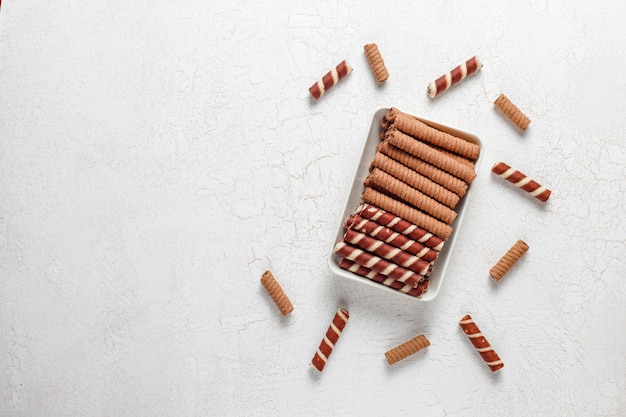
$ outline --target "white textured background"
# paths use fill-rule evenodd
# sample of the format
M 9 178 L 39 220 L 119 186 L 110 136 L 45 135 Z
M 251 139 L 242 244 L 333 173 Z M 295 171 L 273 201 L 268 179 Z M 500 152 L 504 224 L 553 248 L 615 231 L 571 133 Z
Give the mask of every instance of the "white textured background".
M 545 415 L 626 416 L 626 226 L 624 222 L 626 184 L 624 6 L 619 2 L 522 1 L 518 2 L 368 1 L 280 2 L 4 0 L 0 12 L 0 416 L 308 416 L 312 415 L 433 416 Z M 485 142 L 484 156 L 442 292 L 432 303 L 415 302 L 332 278 L 325 262 L 373 111 L 389 106 L 473 133 Z M 554 190 L 549 203 L 542 205 L 490 174 L 490 166 L 501 158 Z M 352 317 L 323 374 L 313 373 L 308 364 L 337 307 L 347 307 Z M 424 93 L 427 83 L 476 53 L 484 63 L 484 69 L 432 102 Z M 492 375 L 456 323 L 470 312 L 505 363 L 504 370 Z M 296 306 L 293 315 L 283 319 L 258 282 L 262 271 L 271 268 Z M 309 99 L 308 86 L 345 58 L 356 70 L 315 104 Z M 520 237 L 531 245 L 527 256 L 496 286 L 486 272 Z M 383 352 L 423 331 L 431 339 L 432 347 L 390 368 Z M 522 136 L 491 104 L 502 91 L 533 120 Z M 376 41 L 392 75 L 386 84 L 377 88 L 361 47 Z

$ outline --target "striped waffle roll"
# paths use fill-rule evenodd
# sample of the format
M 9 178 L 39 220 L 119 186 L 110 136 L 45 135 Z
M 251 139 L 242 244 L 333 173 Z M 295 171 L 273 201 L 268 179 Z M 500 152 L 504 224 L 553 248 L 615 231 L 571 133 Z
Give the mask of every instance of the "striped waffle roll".
M 311 365 L 320 372 L 322 372 L 340 336 L 346 325 L 349 318 L 349 312 L 344 309 L 340 308 L 336 313 L 312 360 Z
M 493 173 L 507 180 L 528 193 L 537 199 L 543 202 L 547 201 L 551 195 L 551 191 L 526 175 L 503 162 L 497 162 L 492 168 Z
M 480 331 L 480 330 L 468 313 L 460 320 L 459 324 L 473 345 L 490 368 L 492 372 L 494 372 L 504 367 L 504 365 L 500 358 Z

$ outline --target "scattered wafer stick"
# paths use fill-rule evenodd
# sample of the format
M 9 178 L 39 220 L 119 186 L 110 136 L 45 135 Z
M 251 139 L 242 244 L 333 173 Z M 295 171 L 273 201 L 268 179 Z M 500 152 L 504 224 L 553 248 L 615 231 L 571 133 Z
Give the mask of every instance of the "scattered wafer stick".
M 430 126 L 425 123 L 392 107 L 386 114 L 385 119 L 390 123 L 390 127 L 395 127 L 402 132 L 416 138 L 435 146 L 442 148 L 474 161 L 478 158 L 480 151 L 480 147 L 476 144 L 442 131 Z
M 423 212 L 384 194 L 367 186 L 362 194 L 362 200 L 367 203 L 371 204 L 404 219 L 413 224 L 432 233 L 446 240 L 450 237 L 452 230 L 451 226 L 428 215 Z
M 320 372 L 322 372 L 340 336 L 346 325 L 349 318 L 349 312 L 341 308 L 337 310 L 337 311 L 333 319 L 312 360 L 311 365 Z
M 519 188 L 527 192 L 542 202 L 546 202 L 549 198 L 551 194 L 551 191 L 545 187 L 539 184 L 534 180 L 519 171 L 512 168 L 503 162 L 497 162 L 492 168 L 492 172 L 497 175 L 516 185 Z
M 285 316 L 292 312 L 294 308 L 291 302 L 285 293 L 280 285 L 275 278 L 271 271 L 268 270 L 263 273 L 261 278 L 261 282 L 265 289 L 268 293 L 276 305 L 279 309 L 282 315 Z
M 502 368 L 504 365 L 497 354 L 480 331 L 480 330 L 468 313 L 460 320 L 459 324 L 473 345 L 490 368 L 492 372 L 494 372 Z
M 378 83 L 384 82 L 389 78 L 389 74 L 387 70 L 377 45 L 375 43 L 365 44 L 364 47 L 365 53 L 368 60 L 370 66 Z
M 465 62 L 459 65 L 450 71 L 429 84 L 427 88 L 427 93 L 430 98 L 434 98 L 435 97 L 452 86 L 458 83 L 470 75 L 478 71 L 482 66 L 482 62 L 475 56 Z
M 344 258 L 339 262 L 339 267 L 369 279 L 373 281 L 394 289 L 414 297 L 420 297 L 428 288 L 430 281 L 426 279 L 419 283 L 417 287 L 413 287 L 412 285 L 408 285 L 381 274 L 371 269 L 348 260 Z
M 444 187 L 461 197 L 465 194 L 468 188 L 468 184 L 462 180 L 441 169 L 436 167 L 417 157 L 412 155 L 407 152 L 392 145 L 388 142 L 382 142 L 377 146 L 377 151 L 383 154 L 422 175 L 430 179 L 434 182 Z
M 497 263 L 493 266 L 489 272 L 490 275 L 496 282 L 500 280 L 521 257 L 528 251 L 529 247 L 524 241 L 518 240 Z
M 416 337 L 386 352 L 385 355 L 389 364 L 392 365 L 416 353 L 426 347 L 431 346 L 429 341 L 422 333 Z
M 475 179 L 476 173 L 473 168 L 459 162 L 449 156 L 414 138 L 401 132 L 397 129 L 391 128 L 385 133 L 385 141 L 387 141 L 392 145 L 405 151 L 469 183 Z
M 334 68 L 326 74 L 318 81 L 309 88 L 309 91 L 315 100 L 319 99 L 327 90 L 333 87 L 336 83 L 344 78 L 352 72 L 352 68 L 348 62 L 344 60 Z
M 531 121 L 524 113 L 503 94 L 500 94 L 496 100 L 495 99 L 494 105 L 513 123 L 522 131 L 523 131 L 527 128 Z

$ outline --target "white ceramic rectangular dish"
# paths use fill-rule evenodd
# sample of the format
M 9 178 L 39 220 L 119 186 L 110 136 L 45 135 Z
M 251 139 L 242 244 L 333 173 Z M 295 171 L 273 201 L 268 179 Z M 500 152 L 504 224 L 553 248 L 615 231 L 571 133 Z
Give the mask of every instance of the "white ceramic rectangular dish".
M 342 240 L 345 230 L 344 226 L 347 219 L 361 203 L 361 195 L 364 189 L 363 182 L 369 173 L 369 166 L 375 155 L 376 147 L 380 143 L 381 123 L 383 117 L 388 110 L 387 108 L 382 108 L 376 111 L 371 122 L 368 136 L 363 147 L 360 160 L 354 175 L 351 188 L 341 217 L 338 222 L 337 230 L 328 259 L 328 263 L 333 274 L 363 284 L 372 286 L 381 290 L 393 293 L 403 297 L 424 301 L 431 301 L 438 295 L 445 277 L 447 269 L 464 216 L 468 199 L 468 195 L 471 191 L 471 186 L 455 208 L 458 214 L 452 226 L 453 232 L 445 244 L 433 266 L 428 290 L 419 298 L 417 298 L 375 282 L 343 269 L 339 267 L 340 258 L 333 253 L 334 245 Z M 481 149 L 479 157 L 474 166 L 477 171 L 483 154 L 482 144 L 479 138 L 474 135 L 427 120 L 418 117 L 418 119 L 425 123 L 440 130 L 479 145 Z

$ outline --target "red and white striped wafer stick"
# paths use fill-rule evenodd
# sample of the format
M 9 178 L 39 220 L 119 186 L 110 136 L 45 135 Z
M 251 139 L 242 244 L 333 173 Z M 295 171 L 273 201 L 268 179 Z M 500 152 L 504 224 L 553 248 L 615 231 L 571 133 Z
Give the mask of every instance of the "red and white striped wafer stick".
M 482 66 L 482 62 L 475 56 L 465 62 L 459 65 L 450 71 L 429 84 L 427 88 L 427 93 L 431 99 L 464 79 L 468 76 L 478 71 Z
M 334 347 L 346 325 L 349 318 L 349 312 L 344 309 L 340 308 L 336 313 L 321 343 L 312 360 L 311 365 L 320 372 L 322 372 Z
M 419 283 L 417 287 L 415 287 L 400 282 L 356 263 L 343 258 L 339 263 L 339 267 L 376 282 L 415 297 L 419 297 L 425 293 L 429 286 L 430 280 L 426 279 Z
M 310 93 L 316 100 L 320 98 L 326 91 L 332 87 L 339 81 L 344 78 L 352 72 L 352 68 L 348 62 L 344 60 L 334 68 L 326 74 L 319 80 L 309 88 Z
M 344 242 L 357 246 L 369 252 L 373 253 L 398 265 L 408 269 L 418 274 L 423 275 L 427 273 L 430 263 L 406 252 L 398 248 L 392 246 L 380 240 L 375 239 L 365 234 L 349 228 L 344 235 Z
M 501 177 L 514 184 L 518 187 L 527 192 L 542 202 L 546 202 L 549 198 L 551 194 L 551 191 L 519 171 L 512 168 L 503 162 L 497 162 L 492 168 L 492 172 Z
M 373 221 L 364 218 L 357 214 L 349 217 L 346 227 L 366 234 L 407 252 L 428 262 L 434 261 L 438 257 L 438 252 L 416 241 L 411 239 L 404 235 L 394 231 Z
M 426 246 L 438 251 L 442 249 L 444 243 L 443 239 L 403 219 L 370 204 L 364 204 L 362 210 L 358 211 L 361 216 L 393 230 L 408 236 L 412 239 L 424 244 Z
M 497 354 L 480 331 L 480 330 L 468 313 L 461 319 L 459 323 L 461 327 L 488 366 L 494 372 L 502 368 L 504 365 Z
M 335 245 L 334 252 L 339 256 L 355 262 L 361 265 L 406 284 L 416 287 L 423 278 L 423 276 L 403 267 L 390 262 L 370 253 L 364 251 L 358 248 L 341 241 Z

